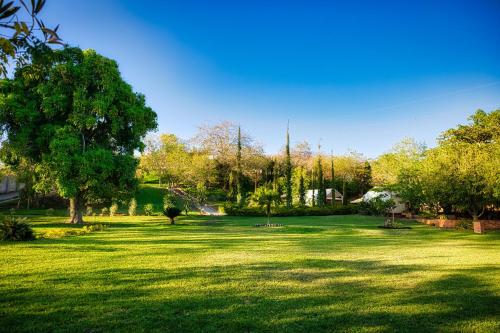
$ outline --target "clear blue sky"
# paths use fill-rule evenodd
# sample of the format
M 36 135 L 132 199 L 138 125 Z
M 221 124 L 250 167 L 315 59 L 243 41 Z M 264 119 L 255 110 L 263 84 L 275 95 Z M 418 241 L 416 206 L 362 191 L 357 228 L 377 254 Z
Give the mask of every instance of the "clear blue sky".
M 323 151 L 341 153 L 353 149 L 373 158 L 407 135 L 432 146 L 437 135 L 443 130 L 462 122 L 479 107 L 489 111 L 500 106 L 500 0 L 382 1 L 171 1 L 91 0 L 85 1 L 49 0 L 43 17 L 50 25 L 61 23 L 60 33 L 65 41 L 83 48 L 91 48 L 118 61 L 123 76 L 136 90 L 145 94 L 149 105 L 159 114 L 159 130 L 187 138 L 194 134 L 200 124 L 228 120 L 238 123 L 264 145 L 267 152 L 276 152 L 283 145 L 286 123 L 290 120 L 292 142 L 307 140 L 314 146 L 321 140 Z

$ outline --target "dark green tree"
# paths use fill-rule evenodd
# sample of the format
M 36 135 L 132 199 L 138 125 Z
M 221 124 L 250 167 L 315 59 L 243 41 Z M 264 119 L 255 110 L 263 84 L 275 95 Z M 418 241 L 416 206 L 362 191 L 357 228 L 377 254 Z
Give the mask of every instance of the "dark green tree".
M 242 127 L 238 126 L 237 149 L 236 178 L 235 183 L 236 181 L 236 191 L 237 203 L 238 205 L 242 205 L 244 200 L 243 185 L 242 183 L 243 179 L 242 167 L 241 163 L 242 155 L 242 149 L 241 132 L 241 128 Z
M 286 203 L 286 207 L 291 209 L 292 205 L 292 168 L 290 150 L 289 127 L 288 125 L 287 127 L 286 140 L 286 150 L 285 173 L 285 185 Z
M 314 164 L 311 169 L 311 185 L 312 189 L 311 206 L 314 207 L 315 207 L 316 203 L 315 182 L 315 171 Z
M 369 162 L 365 161 L 362 169 L 361 170 L 359 177 L 359 184 L 360 194 L 364 194 L 365 193 L 371 188 L 372 184 L 372 175 L 371 166 Z
M 37 48 L 31 55 L 30 63 L 17 67 L 13 80 L 0 80 L 0 130 L 6 139 L 2 148 L 2 160 L 15 168 L 19 161 L 25 160 L 34 165 L 38 178 L 37 189 L 41 191 L 51 186 L 63 197 L 70 199 L 70 223 L 82 223 L 82 210 L 87 203 L 126 199 L 133 193 L 137 185 L 135 173 L 138 162 L 133 153 L 144 148 L 142 141 L 147 132 L 156 128 L 156 114 L 146 105 L 144 96 L 133 92 L 132 87 L 122 79 L 116 62 L 99 55 L 93 50 L 83 51 L 77 48 L 65 48 L 56 52 L 46 48 Z
M 318 156 L 317 163 L 318 177 L 317 175 L 318 180 L 317 182 L 318 184 L 317 206 L 322 207 L 325 205 L 326 201 L 326 191 L 324 179 L 322 161 L 321 156 Z
M 299 179 L 298 193 L 299 197 L 299 204 L 302 208 L 306 204 L 305 197 L 306 192 L 305 188 L 305 184 L 304 175 L 303 176 L 304 171 L 302 167 L 301 167 Z
M 332 194 L 331 206 L 334 207 L 335 205 L 335 177 L 334 160 L 333 155 L 332 153 L 331 160 L 331 182 L 330 184 L 332 193 L 331 191 L 331 196 Z

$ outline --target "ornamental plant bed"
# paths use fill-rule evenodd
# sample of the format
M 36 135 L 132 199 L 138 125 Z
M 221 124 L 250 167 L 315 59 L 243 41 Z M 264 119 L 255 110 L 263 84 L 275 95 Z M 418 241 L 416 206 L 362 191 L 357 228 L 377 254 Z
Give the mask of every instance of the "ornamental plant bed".
M 281 227 L 284 225 L 282 224 L 255 224 L 255 227 Z
M 378 228 L 389 229 L 412 229 L 411 227 L 407 226 L 378 226 Z

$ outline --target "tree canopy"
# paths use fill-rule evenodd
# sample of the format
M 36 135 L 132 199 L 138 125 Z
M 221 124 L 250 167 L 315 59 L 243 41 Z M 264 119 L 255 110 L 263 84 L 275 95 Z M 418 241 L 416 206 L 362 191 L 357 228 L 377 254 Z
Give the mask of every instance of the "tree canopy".
M 122 79 L 116 62 L 102 56 L 91 50 L 83 51 L 77 48 L 66 48 L 56 51 L 41 47 L 32 53 L 31 62 L 16 69 L 13 79 L 0 81 L 0 128 L 6 139 L 2 147 L 2 160 L 8 164 L 15 165 L 25 160 L 36 166 L 37 180 L 37 189 L 48 191 L 54 189 L 63 197 L 70 199 L 72 210 L 71 222 L 82 222 L 81 214 L 82 206 L 89 202 L 115 199 L 130 196 L 136 185 L 135 171 L 138 164 L 133 152 L 144 149 L 143 139 L 147 132 L 156 128 L 156 114 L 146 105 L 144 96 L 133 92 L 132 87 Z

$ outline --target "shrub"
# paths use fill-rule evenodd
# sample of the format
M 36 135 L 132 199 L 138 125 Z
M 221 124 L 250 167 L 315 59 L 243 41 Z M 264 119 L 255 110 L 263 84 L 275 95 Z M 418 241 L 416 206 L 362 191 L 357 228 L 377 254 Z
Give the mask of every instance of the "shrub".
M 52 208 L 50 208 L 46 210 L 46 216 L 53 216 L 54 214 L 54 209 Z
M 152 203 L 149 203 L 145 204 L 143 208 L 144 212 L 145 215 L 149 216 L 153 215 L 154 211 L 154 205 Z
M 394 206 L 394 202 L 392 199 L 388 200 L 384 200 L 380 197 L 376 197 L 367 202 L 360 203 L 359 208 L 359 213 L 366 215 L 375 215 L 382 216 L 388 213 L 390 209 Z
M 357 207 L 353 205 L 344 205 L 346 206 L 329 207 L 295 207 L 291 208 L 281 207 L 276 208 L 272 211 L 271 216 L 278 216 L 282 217 L 293 216 L 317 216 L 340 215 L 348 215 L 357 213 Z M 221 209 L 224 214 L 235 216 L 266 216 L 266 211 L 264 208 L 256 207 L 243 207 L 241 208 L 231 204 L 226 204 Z
M 34 240 L 35 236 L 30 224 L 26 223 L 26 218 L 20 218 L 15 216 L 11 214 L 10 216 L 4 217 L 0 225 L 0 234 L 2 240 L 11 241 L 25 241 Z
M 137 215 L 137 202 L 135 198 L 132 198 L 129 205 L 128 212 L 129 216 L 133 216 Z
M 173 206 L 169 207 L 166 207 L 163 212 L 165 216 L 167 216 L 170 220 L 171 224 L 175 224 L 175 218 L 180 215 L 181 211 L 182 210 L 177 207 Z
M 103 231 L 107 229 L 108 227 L 108 225 L 104 224 L 88 224 L 90 225 L 85 225 L 83 228 L 83 232 L 85 233 L 89 233 L 97 231 Z
M 110 206 L 109 211 L 109 215 L 111 216 L 115 216 L 118 211 L 118 207 L 119 208 L 117 203 L 114 203 Z
M 109 213 L 109 209 L 107 207 L 103 207 L 101 210 L 101 216 L 107 216 Z
M 86 209 L 85 215 L 88 216 L 92 216 L 94 214 L 92 206 L 87 206 Z
M 456 224 L 456 229 L 463 230 L 472 230 L 473 228 L 473 224 L 472 220 L 464 220 L 460 219 L 462 220 L 458 220 Z

